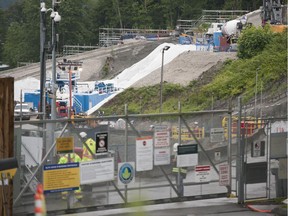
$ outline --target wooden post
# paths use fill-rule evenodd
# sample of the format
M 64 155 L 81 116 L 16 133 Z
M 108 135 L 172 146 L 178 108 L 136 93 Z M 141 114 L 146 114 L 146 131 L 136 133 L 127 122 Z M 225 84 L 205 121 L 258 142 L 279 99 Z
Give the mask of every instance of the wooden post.
M 14 136 L 14 77 L 8 77 L 6 78 L 0 78 L 0 160 L 7 158 L 14 157 L 14 140 L 13 142 Z M 11 178 L 8 182 L 8 185 L 3 186 L 0 183 L 0 192 L 4 188 L 6 201 L 7 202 L 6 209 L 5 208 L 3 196 L 2 191 L 0 194 L 0 215 L 6 215 L 6 212 L 8 212 L 9 216 L 12 216 L 13 202 L 13 182 Z

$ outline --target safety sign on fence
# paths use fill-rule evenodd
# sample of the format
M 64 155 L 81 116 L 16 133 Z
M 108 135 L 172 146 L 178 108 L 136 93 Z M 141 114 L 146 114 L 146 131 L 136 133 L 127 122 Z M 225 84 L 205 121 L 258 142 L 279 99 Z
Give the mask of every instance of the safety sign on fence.
M 126 162 L 124 163 L 118 163 L 118 185 L 122 185 L 121 186 L 130 184 L 135 182 L 135 163 L 133 162 Z
M 167 128 L 169 128 L 165 125 L 156 125 L 154 128 L 154 147 L 169 147 L 170 145 L 170 134 Z
M 148 136 L 146 137 L 142 137 L 136 138 L 136 170 L 139 171 L 143 171 L 152 170 L 153 168 L 153 138 L 152 136 Z
M 210 182 L 211 177 L 210 176 L 210 165 L 199 165 L 195 167 L 195 182 Z
M 219 166 L 219 185 L 222 186 L 226 186 L 230 185 L 229 174 L 229 168 L 228 164 L 222 164 L 220 165 Z

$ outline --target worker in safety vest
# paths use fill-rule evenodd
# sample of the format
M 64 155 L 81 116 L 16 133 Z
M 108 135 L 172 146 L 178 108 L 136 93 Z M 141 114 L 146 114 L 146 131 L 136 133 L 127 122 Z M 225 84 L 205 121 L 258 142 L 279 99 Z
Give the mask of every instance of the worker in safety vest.
M 71 153 L 67 154 L 63 155 L 65 156 L 60 157 L 58 164 L 63 164 L 77 162 L 81 162 L 81 158 L 77 155 L 79 154 L 74 153 Z M 74 191 L 74 193 L 75 197 L 79 200 L 83 199 L 82 198 L 81 188 L 79 186 L 79 189 Z M 68 192 L 62 192 L 62 199 L 67 199 L 67 196 Z
M 93 156 L 87 148 L 86 146 L 86 144 L 94 155 L 96 152 L 96 143 L 92 138 L 88 138 L 87 140 L 87 134 L 88 133 L 82 132 L 79 134 L 82 139 L 86 139 L 84 142 L 86 143 L 84 144 L 83 145 L 83 150 L 82 161 L 88 161 L 93 160 Z

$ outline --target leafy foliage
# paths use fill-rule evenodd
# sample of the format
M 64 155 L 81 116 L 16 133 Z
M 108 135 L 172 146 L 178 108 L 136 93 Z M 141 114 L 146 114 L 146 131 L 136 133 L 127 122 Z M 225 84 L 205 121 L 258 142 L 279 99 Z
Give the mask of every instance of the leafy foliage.
M 250 58 L 260 53 L 269 42 L 271 41 L 272 37 L 272 33 L 269 27 L 266 24 L 265 28 L 259 27 L 257 28 L 253 26 L 250 27 L 245 29 L 241 34 L 238 41 L 238 57 L 241 58 L 245 59 Z

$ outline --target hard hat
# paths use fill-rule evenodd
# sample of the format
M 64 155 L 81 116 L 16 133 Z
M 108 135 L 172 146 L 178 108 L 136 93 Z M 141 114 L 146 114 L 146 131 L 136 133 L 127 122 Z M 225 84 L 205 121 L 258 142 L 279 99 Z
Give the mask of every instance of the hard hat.
M 82 137 L 80 138 L 85 138 L 87 135 L 88 134 L 84 132 L 80 132 L 79 135 Z
M 177 148 L 179 144 L 177 143 L 176 142 L 173 146 L 173 151 L 176 152 L 178 151 L 178 148 Z

